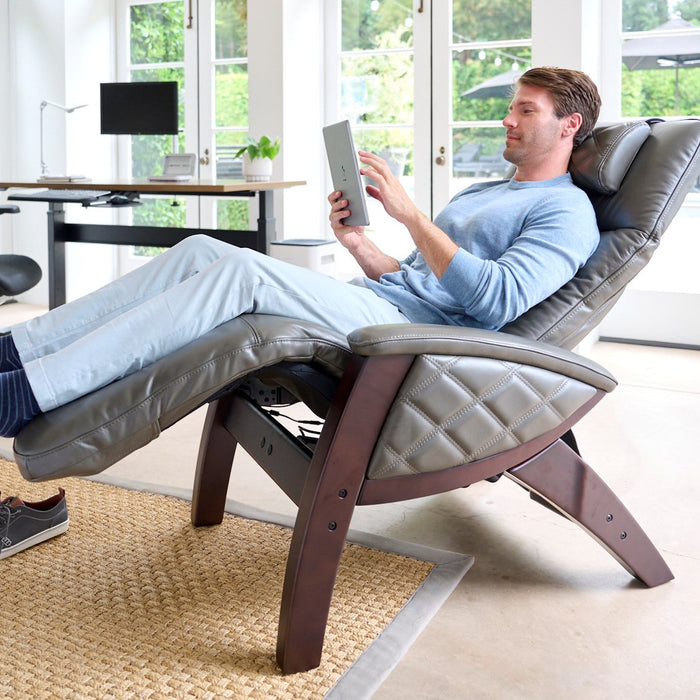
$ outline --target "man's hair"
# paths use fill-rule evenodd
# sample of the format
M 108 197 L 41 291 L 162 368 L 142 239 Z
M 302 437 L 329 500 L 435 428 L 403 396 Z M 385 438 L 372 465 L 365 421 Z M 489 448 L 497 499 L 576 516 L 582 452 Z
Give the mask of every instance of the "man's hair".
M 517 80 L 517 85 L 529 85 L 545 88 L 551 95 L 554 105 L 555 115 L 559 119 L 576 112 L 582 115 L 582 123 L 574 138 L 573 147 L 576 148 L 592 131 L 598 119 L 601 103 L 601 99 L 595 83 L 585 73 L 575 70 L 550 67 L 536 67 L 528 70 Z

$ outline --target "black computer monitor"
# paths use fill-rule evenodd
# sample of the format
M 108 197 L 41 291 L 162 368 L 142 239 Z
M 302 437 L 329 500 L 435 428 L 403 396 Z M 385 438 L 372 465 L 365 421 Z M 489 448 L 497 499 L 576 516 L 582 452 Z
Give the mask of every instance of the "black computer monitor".
M 101 83 L 100 88 L 101 134 L 178 134 L 178 82 L 172 81 L 154 82 Z

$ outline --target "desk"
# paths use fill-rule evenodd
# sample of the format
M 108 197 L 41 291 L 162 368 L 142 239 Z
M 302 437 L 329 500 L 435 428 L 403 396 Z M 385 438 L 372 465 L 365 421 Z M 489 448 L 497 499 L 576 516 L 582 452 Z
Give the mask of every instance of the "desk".
M 42 190 L 9 195 L 8 200 L 48 202 L 48 251 L 49 309 L 65 303 L 65 242 L 83 242 L 170 247 L 190 235 L 202 232 L 202 229 L 81 223 L 66 223 L 65 218 L 65 203 L 82 203 L 72 197 L 70 191 L 109 192 L 137 198 L 141 195 L 189 195 L 223 197 L 259 197 L 259 216 L 255 230 L 206 230 L 207 235 L 241 246 L 267 253 L 270 240 L 276 239 L 273 199 L 274 190 L 305 184 L 305 181 L 276 181 L 272 182 L 216 181 L 191 180 L 186 182 L 156 182 L 136 180 L 92 182 L 0 182 L 0 191 L 12 188 Z

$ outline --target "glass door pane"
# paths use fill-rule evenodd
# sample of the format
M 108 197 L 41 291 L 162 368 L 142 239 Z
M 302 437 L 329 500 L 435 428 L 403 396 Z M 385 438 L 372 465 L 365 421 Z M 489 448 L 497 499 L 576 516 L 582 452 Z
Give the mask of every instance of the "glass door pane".
M 350 120 L 356 147 L 376 153 L 386 159 L 411 196 L 415 199 L 415 125 L 414 102 L 415 85 L 414 56 L 414 11 L 409 1 L 391 2 L 375 0 L 343 0 L 340 4 L 338 73 L 340 86 L 337 120 Z M 405 229 L 385 214 L 381 204 L 368 198 L 368 206 L 371 223 L 367 230 L 381 248 L 397 257 L 403 257 L 413 248 L 412 243 Z
M 242 161 L 234 157 L 240 146 L 244 144 L 248 131 L 247 0 L 199 0 L 198 49 L 199 53 L 198 76 L 198 114 L 199 120 L 198 145 L 200 156 L 200 177 L 205 180 L 224 179 L 242 179 Z M 248 228 L 249 216 L 249 202 L 243 199 L 233 198 L 202 198 L 200 205 L 201 225 L 206 228 Z
M 179 135 L 142 135 L 120 136 L 120 175 L 140 180 L 161 173 L 165 154 L 184 151 L 185 141 L 185 93 L 185 6 L 181 0 L 163 0 L 154 2 L 127 3 L 121 10 L 127 14 L 127 49 L 125 73 L 120 79 L 130 82 L 165 81 L 177 81 L 178 87 Z M 137 225 L 179 227 L 198 225 L 196 198 L 150 197 L 142 197 L 139 205 L 119 213 L 122 222 Z M 155 247 L 134 246 L 120 248 L 119 270 L 122 274 L 141 264 L 163 250 Z
M 180 134 L 176 140 L 169 136 L 132 136 L 122 160 L 129 162 L 123 175 L 140 178 L 160 172 L 164 155 L 173 151 L 197 153 L 198 177 L 203 180 L 241 177 L 241 162 L 233 156 L 248 134 L 247 0 L 192 0 L 191 4 L 178 0 L 120 0 L 121 12 L 125 13 L 127 30 L 124 81 L 177 80 L 179 87 L 179 110 Z M 195 197 L 150 197 L 142 199 L 141 205 L 121 214 L 124 221 L 130 218 L 135 224 L 198 228 L 230 228 L 247 229 L 249 225 L 249 203 L 246 199 Z M 124 272 L 160 250 L 136 248 L 121 256 L 120 271 Z
M 434 213 L 440 210 L 454 194 L 475 182 L 503 178 L 510 165 L 501 157 L 505 144 L 502 122 L 512 95 L 513 83 L 522 72 L 531 66 L 531 0 L 504 0 L 485 3 L 481 0 L 452 0 L 452 3 L 433 3 L 433 45 L 441 48 L 434 52 L 434 151 L 433 155 Z

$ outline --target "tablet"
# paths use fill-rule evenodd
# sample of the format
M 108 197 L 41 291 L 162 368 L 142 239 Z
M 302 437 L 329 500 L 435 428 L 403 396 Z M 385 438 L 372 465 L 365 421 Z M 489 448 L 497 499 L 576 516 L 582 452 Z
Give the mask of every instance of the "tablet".
M 341 191 L 344 198 L 348 200 L 349 204 L 350 215 L 344 220 L 344 224 L 351 226 L 365 226 L 369 224 L 369 220 L 364 191 L 360 177 L 357 153 L 355 149 L 349 122 L 344 121 L 324 127 L 323 132 L 334 190 Z

